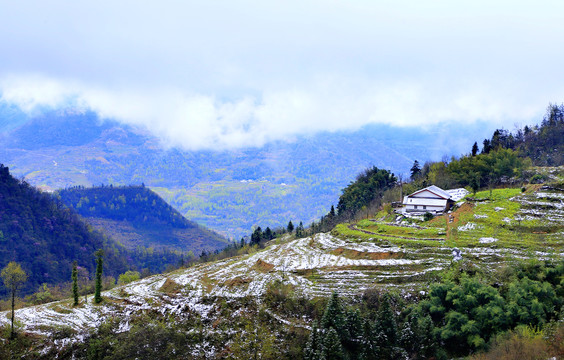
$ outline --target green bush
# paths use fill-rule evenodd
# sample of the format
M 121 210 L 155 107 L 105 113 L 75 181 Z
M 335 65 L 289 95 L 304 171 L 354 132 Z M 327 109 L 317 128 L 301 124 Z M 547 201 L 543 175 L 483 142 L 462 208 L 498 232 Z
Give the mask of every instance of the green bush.
M 535 184 L 539 184 L 544 182 L 548 179 L 546 175 L 542 174 L 536 174 L 530 178 L 530 183 Z
M 425 221 L 429 221 L 433 219 L 434 217 L 433 213 L 427 212 L 423 215 L 423 220 Z
M 119 276 L 118 281 L 118 285 L 124 285 L 129 283 L 140 279 L 140 273 L 136 271 L 126 271 L 126 272 L 120 275 Z

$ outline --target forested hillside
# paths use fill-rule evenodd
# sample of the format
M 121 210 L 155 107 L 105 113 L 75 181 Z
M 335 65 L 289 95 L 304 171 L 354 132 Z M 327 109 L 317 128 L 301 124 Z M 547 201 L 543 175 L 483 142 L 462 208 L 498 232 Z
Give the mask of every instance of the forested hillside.
M 31 186 L 27 182 L 15 179 L 9 172 L 8 168 L 0 164 L 0 269 L 11 261 L 17 261 L 29 275 L 29 279 L 24 286 L 24 293 L 35 291 L 41 283 L 58 284 L 70 281 L 71 263 L 77 259 L 80 266 L 86 269 L 90 274 L 94 273 L 94 254 L 96 250 L 103 249 L 105 254 L 104 269 L 106 275 L 116 277 L 127 270 L 148 268 L 153 272 L 163 271 L 168 264 L 176 264 L 181 257 L 173 253 L 149 253 L 142 249 L 131 251 L 100 233 L 91 229 L 74 211 L 69 209 L 61 202 L 55 200 L 51 194 L 43 193 Z M 4 294 L 5 288 L 1 287 L 0 295 Z
M 492 150 L 500 148 L 510 149 L 518 151 L 521 157 L 529 157 L 536 166 L 557 166 L 564 165 L 564 104 L 559 105 L 555 104 L 549 104 L 545 115 L 539 125 L 530 126 L 526 126 L 513 133 L 503 129 L 499 129 L 494 132 L 491 138 L 483 141 L 482 153 L 488 153 Z
M 172 249 L 185 252 L 191 251 L 196 254 L 200 254 L 203 250 L 210 251 L 222 248 L 226 245 L 227 240 L 216 233 L 205 228 L 185 218 L 150 189 L 143 186 L 103 186 L 91 188 L 77 187 L 70 188 L 56 192 L 64 204 L 74 209 L 95 227 L 132 250 L 140 246 L 162 249 Z

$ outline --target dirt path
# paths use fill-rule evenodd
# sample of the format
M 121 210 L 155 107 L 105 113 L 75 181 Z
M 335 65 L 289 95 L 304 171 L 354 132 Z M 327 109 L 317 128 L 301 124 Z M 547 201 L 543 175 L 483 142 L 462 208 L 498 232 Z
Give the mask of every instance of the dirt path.
M 439 241 L 443 241 L 446 239 L 440 238 L 421 238 L 409 237 L 394 235 L 376 233 L 362 229 L 357 228 L 355 225 L 351 224 L 347 226 L 350 230 L 359 231 L 368 234 L 378 236 L 391 238 L 395 238 L 411 240 L 420 240 Z

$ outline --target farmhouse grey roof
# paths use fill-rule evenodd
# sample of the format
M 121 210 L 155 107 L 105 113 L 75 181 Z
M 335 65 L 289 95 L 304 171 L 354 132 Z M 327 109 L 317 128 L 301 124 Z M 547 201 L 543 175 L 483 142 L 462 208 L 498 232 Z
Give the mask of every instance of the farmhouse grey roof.
M 413 194 L 409 195 L 409 197 L 413 197 L 418 194 L 428 191 L 444 199 L 450 199 L 451 195 L 447 192 L 440 188 L 434 185 L 432 185 L 425 188 L 415 192 Z

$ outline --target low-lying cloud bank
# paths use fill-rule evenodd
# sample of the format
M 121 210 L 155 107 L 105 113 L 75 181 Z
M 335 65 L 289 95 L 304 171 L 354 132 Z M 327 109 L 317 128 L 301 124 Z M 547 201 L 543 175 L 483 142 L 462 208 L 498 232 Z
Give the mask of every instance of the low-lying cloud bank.
M 564 74 L 561 70 L 562 48 L 559 44 L 564 27 L 559 15 L 564 11 L 564 3 L 555 1 L 538 2 L 534 5 L 509 0 L 460 2 L 442 0 L 423 2 L 414 0 L 382 1 L 344 1 L 290 0 L 276 3 L 239 0 L 216 2 L 194 1 L 112 1 L 80 2 L 31 0 L 4 2 L 0 14 L 0 97 L 31 113 L 42 107 L 56 108 L 76 106 L 94 110 L 102 116 L 126 123 L 144 126 L 169 145 L 192 149 L 226 149 L 261 145 L 277 139 L 291 139 L 300 134 L 358 129 L 367 124 L 389 124 L 433 129 L 443 123 L 466 125 L 480 121 L 513 130 L 515 123 L 526 124 L 539 120 L 548 102 L 562 102 L 564 98 Z
M 511 130 L 517 124 L 525 125 L 539 119 L 549 100 L 541 97 L 524 99 L 525 95 L 511 89 L 490 89 L 476 85 L 459 88 L 428 82 L 411 82 L 369 83 L 361 80 L 329 78 L 319 79 L 304 87 L 266 90 L 262 94 L 245 96 L 234 99 L 223 99 L 216 96 L 192 93 L 178 88 L 128 89 L 108 89 L 92 86 L 76 81 L 64 81 L 38 76 L 13 76 L 0 79 L 1 100 L 14 104 L 30 114 L 46 107 L 54 109 L 72 106 L 93 110 L 103 118 L 113 119 L 123 123 L 145 127 L 169 146 L 177 146 L 187 150 L 212 149 L 221 150 L 262 145 L 271 141 L 292 139 L 296 136 L 324 131 L 356 130 L 367 124 L 384 124 L 405 127 L 418 127 L 425 130 L 446 122 L 455 122 L 461 125 L 469 125 L 477 121 L 486 121 Z

